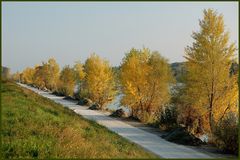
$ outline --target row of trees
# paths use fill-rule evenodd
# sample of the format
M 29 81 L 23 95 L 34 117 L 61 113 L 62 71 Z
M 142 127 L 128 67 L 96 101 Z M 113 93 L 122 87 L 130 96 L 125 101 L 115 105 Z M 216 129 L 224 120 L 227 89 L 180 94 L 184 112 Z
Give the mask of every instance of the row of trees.
M 47 89 L 57 94 L 78 98 L 88 98 L 97 103 L 103 108 L 109 102 L 114 99 L 117 92 L 117 85 L 115 79 L 116 75 L 119 79 L 120 89 L 124 96 L 122 100 L 122 104 L 130 108 L 133 116 L 143 121 L 147 121 L 146 117 L 142 116 L 143 114 L 148 117 L 159 114 L 163 105 L 167 103 L 170 99 L 170 95 L 168 89 L 169 82 L 174 82 L 174 78 L 172 77 L 171 70 L 166 59 L 161 56 L 158 52 L 152 52 L 146 48 L 140 50 L 133 49 L 124 57 L 121 68 L 117 73 L 114 73 L 113 69 L 106 60 L 102 59 L 97 55 L 93 54 L 82 64 L 77 61 L 73 67 L 67 65 L 60 71 L 59 66 L 53 58 L 49 59 L 47 63 L 43 62 L 42 65 L 38 65 L 33 68 L 26 68 L 21 74 L 17 73 L 13 76 L 15 79 L 27 84 L 33 85 L 40 89 Z M 74 90 L 77 85 L 78 87 L 78 92 L 74 94 Z
M 108 102 L 114 98 L 115 90 L 114 76 L 111 68 L 108 61 L 101 59 L 97 54 L 92 54 L 86 61 L 84 65 L 80 62 L 76 62 L 74 66 L 72 67 L 68 65 L 64 66 L 61 72 L 59 66 L 53 58 L 49 59 L 47 63 L 43 62 L 42 65 L 38 65 L 33 68 L 27 68 L 21 73 L 17 73 L 13 75 L 13 78 L 18 81 L 34 86 L 40 89 L 47 89 L 55 93 L 55 94 L 78 98 L 89 98 L 100 105 L 102 108 Z M 77 93 L 74 92 L 77 85 Z
M 159 122 L 162 114 L 169 108 L 173 113 L 171 118 L 179 125 L 183 125 L 187 127 L 189 132 L 196 134 L 208 133 L 212 139 L 226 148 L 235 152 L 237 147 L 238 97 L 238 83 L 237 79 L 238 75 L 230 73 L 231 64 L 236 61 L 235 56 L 236 48 L 234 44 L 229 44 L 229 33 L 225 31 L 223 17 L 212 10 L 204 10 L 204 18 L 200 22 L 200 31 L 192 33 L 194 41 L 192 45 L 187 47 L 185 52 L 186 64 L 186 74 L 181 79 L 184 84 L 175 92 L 171 94 L 169 89 L 176 81 L 172 75 L 170 66 L 167 60 L 157 52 L 153 52 L 146 48 L 138 50 L 133 48 L 127 53 L 123 59 L 119 70 L 110 66 L 108 61 L 102 59 L 94 53 L 84 63 L 76 62 L 73 67 L 66 66 L 60 71 L 59 67 L 54 59 L 47 60 L 48 62 L 34 68 L 27 68 L 20 74 L 18 73 L 14 75 L 15 79 L 20 79 L 22 83 L 32 84 L 42 89 L 46 88 L 54 92 L 68 96 L 74 96 L 80 98 L 89 98 L 100 105 L 102 109 L 113 99 L 118 89 L 124 94 L 120 104 L 131 109 L 132 116 L 144 122 Z M 226 134 L 225 130 L 235 130 L 235 132 Z M 77 84 L 78 92 L 74 95 L 74 89 Z M 234 145 L 233 149 L 228 145 L 230 142 Z

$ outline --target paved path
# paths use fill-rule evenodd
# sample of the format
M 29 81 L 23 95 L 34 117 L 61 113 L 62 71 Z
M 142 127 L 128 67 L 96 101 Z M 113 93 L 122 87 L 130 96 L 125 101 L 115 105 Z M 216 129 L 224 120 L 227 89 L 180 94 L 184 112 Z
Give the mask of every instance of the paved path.
M 67 107 L 71 109 L 76 113 L 81 115 L 87 119 L 93 120 L 102 125 L 106 127 L 110 130 L 127 139 L 141 146 L 147 150 L 154 153 L 159 156 L 165 158 L 215 158 L 208 155 L 182 145 L 177 144 L 169 142 L 154 134 L 147 132 L 136 127 L 135 127 L 123 122 L 123 121 L 112 118 L 101 112 L 92 110 L 88 110 L 87 107 L 76 105 L 75 101 L 66 100 L 62 99 L 65 97 L 59 97 L 51 94 L 51 93 L 40 91 L 35 88 L 30 87 L 22 84 L 18 84 L 29 89 L 43 96 L 63 105 L 63 106 Z

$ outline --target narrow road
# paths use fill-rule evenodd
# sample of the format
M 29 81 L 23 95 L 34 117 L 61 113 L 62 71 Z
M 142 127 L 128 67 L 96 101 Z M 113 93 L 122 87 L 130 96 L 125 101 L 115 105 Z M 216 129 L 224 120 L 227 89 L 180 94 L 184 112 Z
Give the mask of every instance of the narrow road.
M 120 120 L 115 119 L 108 116 L 100 111 L 88 110 L 88 107 L 76 105 L 76 102 L 68 100 L 62 99 L 65 97 L 60 97 L 53 95 L 50 93 L 41 91 L 35 88 L 27 86 L 23 84 L 18 84 L 33 91 L 40 95 L 50 99 L 58 103 L 62 104 L 62 105 L 71 109 L 76 113 L 81 115 L 87 119 L 95 121 L 101 125 L 105 126 L 110 130 L 127 139 L 130 141 L 135 143 L 141 146 L 145 149 L 156 154 L 157 155 L 163 158 L 215 158 L 208 155 L 182 145 L 177 144 L 169 142 L 154 134 L 145 131 L 136 127 L 130 125 Z

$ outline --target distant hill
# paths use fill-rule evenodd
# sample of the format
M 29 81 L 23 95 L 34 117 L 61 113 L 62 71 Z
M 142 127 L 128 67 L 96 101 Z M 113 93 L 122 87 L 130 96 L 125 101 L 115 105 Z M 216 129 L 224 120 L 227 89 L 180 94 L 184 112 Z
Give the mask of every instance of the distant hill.
M 187 71 L 186 72 L 186 68 L 185 66 L 186 62 L 174 62 L 176 63 L 171 63 L 170 66 L 172 70 L 173 75 L 179 83 L 180 81 L 181 83 L 183 76 L 184 75 L 185 75 Z M 235 62 L 233 62 L 231 68 L 230 67 L 230 72 L 231 76 L 233 74 L 237 74 L 239 70 L 239 64 Z M 112 68 L 115 75 L 116 80 L 120 80 L 119 79 L 120 66 L 116 66 Z
M 172 71 L 173 75 L 176 79 L 177 81 L 181 81 L 182 80 L 182 76 L 185 74 L 186 74 L 185 62 L 174 62 L 176 63 L 172 63 L 170 64 Z
M 185 73 L 186 75 L 187 70 L 186 72 L 186 68 L 185 66 L 186 62 L 174 62 L 176 63 L 172 63 L 170 64 L 173 74 L 173 76 L 177 79 L 175 80 L 180 81 L 182 80 L 182 77 Z M 230 75 L 237 74 L 239 70 L 239 64 L 235 62 L 233 62 L 230 68 Z

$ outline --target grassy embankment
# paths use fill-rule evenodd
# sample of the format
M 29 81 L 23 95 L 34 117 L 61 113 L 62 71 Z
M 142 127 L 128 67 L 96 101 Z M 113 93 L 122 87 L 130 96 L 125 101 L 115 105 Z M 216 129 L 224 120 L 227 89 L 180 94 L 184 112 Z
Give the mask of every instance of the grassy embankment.
M 2 151 L 5 158 L 31 158 L 35 157 L 40 158 L 107 158 L 151 158 L 155 157 L 153 154 L 149 153 L 138 146 L 119 136 L 94 122 L 86 120 L 72 111 L 64 107 L 36 94 L 13 83 L 6 82 L 2 84 L 1 104 L 2 106 Z

